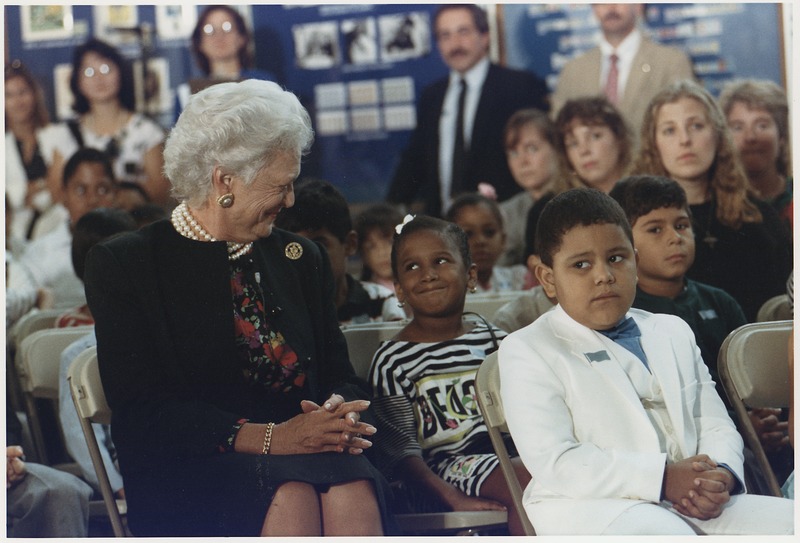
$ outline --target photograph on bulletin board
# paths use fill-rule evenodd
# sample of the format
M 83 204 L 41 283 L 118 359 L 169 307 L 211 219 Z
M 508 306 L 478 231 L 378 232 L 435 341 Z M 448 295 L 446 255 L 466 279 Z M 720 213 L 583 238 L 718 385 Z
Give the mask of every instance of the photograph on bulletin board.
M 21 10 L 21 21 L 22 37 L 24 41 L 30 42 L 61 39 L 71 37 L 73 30 L 73 22 L 72 7 L 65 5 L 22 5 Z

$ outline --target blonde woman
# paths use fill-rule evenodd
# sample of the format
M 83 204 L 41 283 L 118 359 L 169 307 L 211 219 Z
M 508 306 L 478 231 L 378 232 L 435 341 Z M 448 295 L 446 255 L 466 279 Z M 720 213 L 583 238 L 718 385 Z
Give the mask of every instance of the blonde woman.
M 791 268 L 791 245 L 788 234 L 773 209 L 755 196 L 742 167 L 724 116 L 714 99 L 703 87 L 692 81 L 680 81 L 666 88 L 651 101 L 642 126 L 640 154 L 634 167 L 634 173 L 662 175 L 675 179 L 685 191 L 693 218 L 696 241 L 696 260 L 687 275 L 694 280 L 707 283 L 727 291 L 740 303 L 749 321 L 754 321 L 759 308 L 768 298 L 782 293 Z

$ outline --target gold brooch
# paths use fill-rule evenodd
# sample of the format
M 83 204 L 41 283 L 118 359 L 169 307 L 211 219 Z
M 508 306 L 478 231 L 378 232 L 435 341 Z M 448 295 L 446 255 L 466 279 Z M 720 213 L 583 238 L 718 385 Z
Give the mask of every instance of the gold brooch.
M 290 242 L 285 248 L 285 256 L 292 260 L 297 260 L 301 257 L 303 253 L 303 249 L 301 245 L 297 242 Z

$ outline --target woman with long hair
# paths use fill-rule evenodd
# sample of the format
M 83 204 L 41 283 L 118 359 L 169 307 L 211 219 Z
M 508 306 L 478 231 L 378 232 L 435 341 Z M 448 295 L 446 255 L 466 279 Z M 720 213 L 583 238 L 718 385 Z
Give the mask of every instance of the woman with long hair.
M 640 154 L 634 167 L 634 173 L 661 175 L 675 179 L 685 191 L 693 219 L 696 241 L 696 260 L 687 275 L 694 280 L 707 283 L 727 291 L 740 303 L 749 321 L 754 321 L 759 308 L 768 298 L 783 293 L 791 268 L 791 245 L 787 232 L 773 209 L 757 198 L 739 161 L 737 152 L 723 113 L 710 93 L 694 81 L 680 81 L 666 88 L 651 101 L 642 126 Z
M 5 121 L 6 133 L 5 176 L 6 196 L 14 217 L 11 227 L 11 233 L 17 240 L 30 240 L 48 231 L 47 225 L 54 226 L 58 221 L 40 220 L 47 211 L 53 208 L 53 203 L 60 193 L 61 180 L 55 176 L 51 168 L 56 150 L 64 147 L 64 141 L 70 139 L 64 126 L 50 123 L 49 116 L 41 87 L 29 70 L 18 59 L 5 66 Z M 59 209 L 48 215 L 58 215 L 58 220 L 65 219 L 66 215 Z

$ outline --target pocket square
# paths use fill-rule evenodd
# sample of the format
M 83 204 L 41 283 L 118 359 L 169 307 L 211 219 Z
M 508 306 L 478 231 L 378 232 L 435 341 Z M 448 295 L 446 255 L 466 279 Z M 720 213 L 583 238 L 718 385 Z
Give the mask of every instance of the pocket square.
M 602 351 L 584 353 L 584 354 L 589 362 L 593 362 L 610 361 L 610 357 L 606 350 L 600 350 Z

